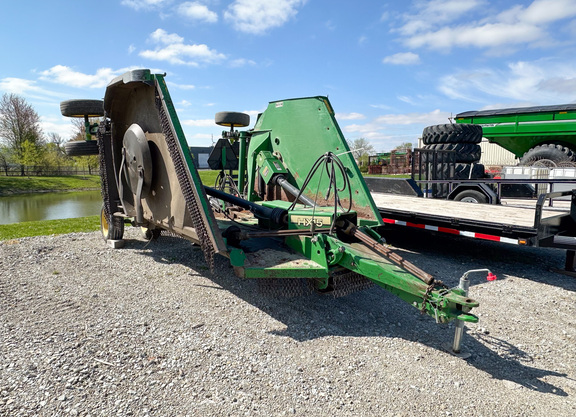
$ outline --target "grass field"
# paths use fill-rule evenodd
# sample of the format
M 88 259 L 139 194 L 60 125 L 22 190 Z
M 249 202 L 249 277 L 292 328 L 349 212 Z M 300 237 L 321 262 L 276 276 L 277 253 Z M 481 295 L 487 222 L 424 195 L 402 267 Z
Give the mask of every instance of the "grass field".
M 100 230 L 100 223 L 99 216 L 90 216 L 88 217 L 40 221 L 26 222 L 4 225 L 0 225 L 0 240 L 10 240 L 25 237 L 48 235 L 66 234 L 76 232 L 90 232 Z
M 100 188 L 100 177 L 96 175 L 90 176 L 71 176 L 49 177 L 30 177 L 0 176 L 0 196 L 21 193 L 29 193 L 51 191 L 91 190 L 96 190 Z

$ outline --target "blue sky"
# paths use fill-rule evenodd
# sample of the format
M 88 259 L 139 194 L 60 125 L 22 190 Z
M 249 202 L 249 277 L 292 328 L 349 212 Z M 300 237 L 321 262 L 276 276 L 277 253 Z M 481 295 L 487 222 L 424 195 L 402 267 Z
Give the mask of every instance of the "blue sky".
M 133 68 L 148 68 L 167 75 L 166 79 L 190 146 L 209 146 L 223 130 L 213 123 L 217 111 L 243 111 L 255 118 L 273 100 L 328 94 L 346 139 L 367 138 L 377 151 L 387 151 L 404 142 L 416 142 L 424 126 L 448 122 L 451 115 L 470 110 L 576 102 L 576 0 L 492 1 L 479 0 L 387 1 L 363 0 L 147 0 L 53 1 L 22 0 L 3 2 L 0 18 L 0 94 L 15 93 L 25 98 L 40 114 L 44 133 L 57 133 L 67 140 L 72 132 L 71 122 L 59 114 L 59 102 L 68 99 L 100 99 L 110 79 Z

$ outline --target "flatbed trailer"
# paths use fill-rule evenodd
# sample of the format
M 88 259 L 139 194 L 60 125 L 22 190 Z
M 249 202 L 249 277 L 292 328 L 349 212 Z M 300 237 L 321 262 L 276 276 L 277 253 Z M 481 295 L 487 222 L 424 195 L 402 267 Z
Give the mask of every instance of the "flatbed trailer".
M 394 194 L 372 192 L 372 196 L 385 224 L 395 226 L 409 227 L 422 230 L 517 245 L 528 246 L 557 248 L 566 250 L 566 263 L 563 272 L 576 276 L 576 190 L 542 194 L 538 199 L 535 208 L 499 205 L 475 204 Z M 545 207 L 546 201 L 571 195 L 570 208 L 566 211 L 561 211 Z

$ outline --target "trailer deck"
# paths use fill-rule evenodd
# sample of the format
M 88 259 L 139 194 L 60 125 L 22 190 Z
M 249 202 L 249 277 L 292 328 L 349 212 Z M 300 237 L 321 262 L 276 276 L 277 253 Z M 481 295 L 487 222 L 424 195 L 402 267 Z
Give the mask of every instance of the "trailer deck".
M 542 207 L 546 196 L 542 196 L 535 208 L 495 205 L 465 203 L 454 201 L 408 196 L 393 194 L 371 193 L 385 224 L 404 226 L 506 243 L 533 246 L 545 246 L 562 247 L 554 244 L 561 235 L 566 242 L 566 234 L 573 231 L 574 222 L 569 211 L 547 210 Z

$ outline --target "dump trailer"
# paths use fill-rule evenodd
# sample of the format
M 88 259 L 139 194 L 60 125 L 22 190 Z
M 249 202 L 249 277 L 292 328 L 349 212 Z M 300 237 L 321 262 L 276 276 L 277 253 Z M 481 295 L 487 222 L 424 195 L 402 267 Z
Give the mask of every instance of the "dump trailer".
M 484 136 L 492 143 L 496 143 L 514 154 L 519 158 L 522 165 L 536 165 L 553 167 L 566 165 L 573 166 L 576 161 L 576 104 L 542 106 L 476 111 L 469 111 L 457 114 L 454 119 L 460 124 L 473 124 L 482 126 Z
M 125 223 L 142 228 L 150 239 L 164 232 L 201 246 L 208 265 L 212 270 L 215 262 L 229 262 L 237 275 L 243 278 L 289 283 L 287 291 L 296 291 L 302 287 L 336 295 L 343 295 L 375 284 L 384 288 L 440 322 L 455 320 L 476 322 L 478 318 L 469 311 L 478 305 L 462 288 L 446 288 L 439 277 L 434 277 L 408 262 L 386 245 L 379 231 L 383 221 L 336 121 L 328 97 L 312 97 L 271 102 L 250 130 L 237 130 L 249 125 L 249 116 L 243 113 L 223 112 L 217 114 L 215 122 L 225 128 L 218 148 L 221 156 L 215 158 L 222 168 L 230 167 L 230 153 L 238 152 L 237 179 L 222 174 L 222 183 L 212 186 L 202 184 L 163 76 L 146 70 L 134 70 L 112 80 L 107 87 L 103 102 L 96 100 L 70 100 L 60 105 L 65 116 L 84 117 L 91 135 L 86 141 L 66 147 L 74 153 L 99 153 L 103 201 L 101 224 L 102 235 L 111 246 L 122 239 Z M 86 115 L 99 116 L 105 117 L 98 126 L 91 125 Z

